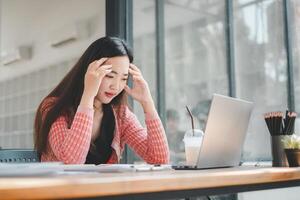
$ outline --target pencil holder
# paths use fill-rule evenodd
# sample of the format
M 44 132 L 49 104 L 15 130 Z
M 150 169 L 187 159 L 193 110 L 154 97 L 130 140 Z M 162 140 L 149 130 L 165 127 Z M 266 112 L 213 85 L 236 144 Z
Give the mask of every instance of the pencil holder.
M 272 156 L 273 160 L 272 161 L 272 166 L 275 167 L 289 167 L 286 155 L 284 149 L 284 145 L 282 141 L 283 140 L 285 136 L 283 135 L 279 135 L 275 136 L 271 136 L 271 140 Z

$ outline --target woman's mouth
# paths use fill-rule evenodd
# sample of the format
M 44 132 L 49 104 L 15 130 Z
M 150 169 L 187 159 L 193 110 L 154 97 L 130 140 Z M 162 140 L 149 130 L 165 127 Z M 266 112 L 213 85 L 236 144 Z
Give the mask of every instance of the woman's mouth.
M 109 97 L 110 98 L 111 98 L 116 95 L 113 93 L 105 92 L 105 96 Z

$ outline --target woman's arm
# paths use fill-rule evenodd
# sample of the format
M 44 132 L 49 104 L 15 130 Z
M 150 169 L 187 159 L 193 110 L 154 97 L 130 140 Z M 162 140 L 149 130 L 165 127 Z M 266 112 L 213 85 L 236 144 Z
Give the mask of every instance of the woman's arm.
M 93 121 L 93 109 L 88 108 L 84 107 L 79 107 L 74 117 L 74 119 L 70 128 L 68 128 L 67 119 L 63 116 L 59 117 L 52 125 L 49 134 L 49 144 L 53 152 L 58 160 L 63 162 L 66 164 L 82 164 L 85 162 L 88 151 L 90 146 L 92 129 Z
M 102 58 L 99 60 L 97 60 L 89 64 L 87 71 L 85 75 L 84 85 L 84 89 L 79 106 L 73 120 L 70 128 L 68 128 L 67 119 L 63 116 L 58 117 L 56 121 L 52 125 L 50 129 L 49 136 L 49 143 L 52 150 L 58 160 L 63 162 L 67 164 L 81 164 L 85 162 L 86 158 L 90 145 L 92 132 L 93 122 L 93 116 L 94 112 L 93 107 L 94 99 L 97 93 L 102 80 L 105 75 L 111 71 L 111 65 L 102 65 L 108 58 Z
M 134 65 L 130 64 L 129 72 L 132 76 L 133 82 L 133 87 L 131 88 L 125 85 L 125 91 L 141 104 L 143 108 L 145 115 L 145 120 L 147 128 L 148 129 L 144 129 L 136 118 L 134 114 L 127 109 L 128 117 L 125 121 L 128 124 L 125 124 L 124 135 L 126 141 L 146 162 L 156 164 L 164 164 L 169 162 L 169 150 L 165 132 L 160 119 L 155 108 L 153 100 L 147 83 L 144 79 L 140 70 Z
M 134 114 L 126 107 L 125 110 L 125 116 L 123 120 L 122 131 L 122 139 L 144 160 L 148 163 L 153 164 L 165 164 L 169 163 L 169 149 L 164 129 L 160 119 L 156 111 L 152 113 L 147 113 L 145 116 L 146 129 L 142 127 L 142 126 Z

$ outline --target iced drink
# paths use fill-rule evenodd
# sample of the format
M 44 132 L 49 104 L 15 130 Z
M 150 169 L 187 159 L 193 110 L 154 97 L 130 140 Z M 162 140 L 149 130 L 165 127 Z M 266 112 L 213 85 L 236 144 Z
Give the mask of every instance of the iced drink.
M 197 163 L 198 157 L 200 150 L 201 145 L 202 143 L 203 133 L 202 131 L 198 129 L 194 129 L 194 135 L 192 131 L 193 130 L 190 130 L 186 132 L 183 140 L 185 145 L 186 163 L 188 165 L 195 166 Z

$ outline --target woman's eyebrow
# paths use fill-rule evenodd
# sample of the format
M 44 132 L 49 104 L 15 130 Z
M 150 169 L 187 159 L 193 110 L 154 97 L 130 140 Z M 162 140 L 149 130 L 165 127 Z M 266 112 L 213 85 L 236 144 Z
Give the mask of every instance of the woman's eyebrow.
M 115 71 L 111 71 L 111 73 L 115 74 L 119 74 L 119 73 Z M 125 73 L 122 75 L 127 76 L 128 76 L 128 73 Z

